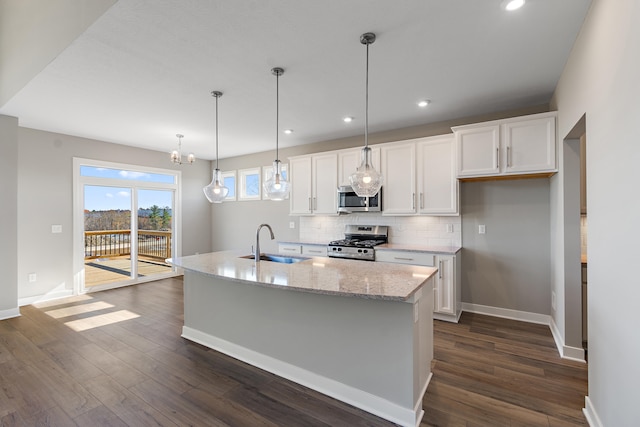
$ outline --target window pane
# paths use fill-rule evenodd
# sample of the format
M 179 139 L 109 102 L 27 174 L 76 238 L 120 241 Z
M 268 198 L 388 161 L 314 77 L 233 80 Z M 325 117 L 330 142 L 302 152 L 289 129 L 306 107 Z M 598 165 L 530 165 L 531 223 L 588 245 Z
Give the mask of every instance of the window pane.
M 235 190 L 236 192 L 236 179 L 235 175 L 233 176 L 228 176 L 224 177 L 224 184 L 229 190 L 228 194 L 226 198 L 229 199 L 235 199 L 236 197 Z
M 175 176 L 173 175 L 124 170 L 90 166 L 80 166 L 80 172 L 81 176 L 91 177 L 106 178 L 130 180 L 149 182 L 175 184 Z
M 260 183 L 259 174 L 255 174 L 247 175 L 246 178 L 246 196 L 259 196 L 260 194 L 259 181 Z

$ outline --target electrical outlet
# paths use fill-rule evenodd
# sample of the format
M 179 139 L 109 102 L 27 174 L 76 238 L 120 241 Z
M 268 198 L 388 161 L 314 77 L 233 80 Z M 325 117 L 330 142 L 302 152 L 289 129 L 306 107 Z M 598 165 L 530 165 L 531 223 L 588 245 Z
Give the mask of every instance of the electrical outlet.
M 478 228 L 478 233 L 481 234 L 485 234 L 486 232 L 486 227 L 483 223 L 483 225 L 479 225 Z
M 291 229 L 295 229 L 295 223 L 296 222 L 292 221 L 290 222 L 289 223 L 289 228 Z
M 551 294 L 551 303 L 553 310 L 556 310 L 556 295 L 555 291 L 552 291 Z
M 51 232 L 54 233 L 62 233 L 62 225 L 52 225 L 51 228 Z
M 453 233 L 453 224 L 446 224 L 446 232 L 449 233 Z
M 29 283 L 33 283 L 36 282 L 37 278 L 37 277 L 36 273 L 31 273 L 28 275 L 28 279 Z

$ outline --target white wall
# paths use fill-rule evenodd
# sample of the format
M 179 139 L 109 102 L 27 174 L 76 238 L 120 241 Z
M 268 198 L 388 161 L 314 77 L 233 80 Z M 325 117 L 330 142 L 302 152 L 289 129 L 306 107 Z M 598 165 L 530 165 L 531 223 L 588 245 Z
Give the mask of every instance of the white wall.
M 102 160 L 128 164 L 170 169 L 175 167 L 170 163 L 168 153 L 146 150 L 76 137 L 24 128 L 18 128 L 18 156 L 12 160 L 18 165 L 17 231 L 18 299 L 47 295 L 55 295 L 73 288 L 73 228 L 73 157 Z M 182 198 L 183 228 L 182 251 L 183 255 L 210 251 L 211 207 L 202 192 L 202 187 L 210 181 L 209 171 L 211 166 L 209 161 L 197 161 L 192 165 L 182 165 Z M 62 234 L 51 234 L 51 224 L 61 224 Z M 28 283 L 28 273 L 37 273 L 36 283 Z
M 638 126 L 640 90 L 638 79 L 640 75 L 640 3 L 636 0 L 594 0 L 555 92 L 552 107 L 558 107 L 558 134 L 562 140 L 586 112 L 587 156 L 587 194 L 589 218 L 589 297 L 588 301 L 589 323 L 589 392 L 586 408 L 593 425 L 618 426 L 640 426 L 637 386 L 640 382 L 640 343 L 637 314 L 640 289 L 637 270 L 638 252 L 636 237 L 640 235 L 640 202 L 638 170 L 640 163 L 640 130 Z M 563 254 L 563 188 L 557 183 L 552 195 L 555 206 L 552 219 L 554 254 Z M 556 268 L 553 279 L 555 288 L 559 289 L 563 273 Z
M 0 212 L 0 269 L 2 273 L 0 281 L 0 319 L 17 315 L 17 269 L 18 261 L 16 249 L 18 238 L 16 224 L 17 220 L 18 180 L 18 120 L 12 117 L 0 116 L 0 165 L 0 194 L 2 205 Z

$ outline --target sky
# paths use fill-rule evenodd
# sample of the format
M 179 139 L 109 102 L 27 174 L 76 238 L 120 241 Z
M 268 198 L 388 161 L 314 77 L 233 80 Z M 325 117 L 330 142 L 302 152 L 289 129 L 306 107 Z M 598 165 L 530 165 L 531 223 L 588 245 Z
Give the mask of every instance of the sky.
M 84 185 L 84 209 L 91 211 L 96 210 L 109 210 L 114 209 L 127 210 L 131 209 L 132 192 L 135 188 L 127 187 L 104 186 Z M 81 166 L 81 173 L 82 176 L 122 179 L 135 181 L 152 182 L 174 183 L 175 177 L 170 175 L 145 173 L 112 169 Z M 155 204 L 162 208 L 166 206 L 172 207 L 172 202 L 173 192 L 168 190 L 152 190 L 138 189 L 138 206 L 134 209 L 141 208 L 148 208 Z

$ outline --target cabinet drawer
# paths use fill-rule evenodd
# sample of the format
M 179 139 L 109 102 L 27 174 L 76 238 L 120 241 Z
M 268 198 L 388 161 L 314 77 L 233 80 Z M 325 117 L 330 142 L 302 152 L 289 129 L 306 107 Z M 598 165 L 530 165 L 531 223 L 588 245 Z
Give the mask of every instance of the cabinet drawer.
M 303 255 L 314 256 L 323 256 L 321 257 L 327 256 L 327 247 L 322 245 L 302 245 L 302 253 Z
M 281 243 L 278 245 L 278 249 L 279 253 L 286 254 L 301 254 L 301 245 L 297 244 L 285 244 Z
M 400 251 L 375 251 L 375 261 L 407 264 L 424 266 L 435 267 L 435 255 L 427 253 Z

